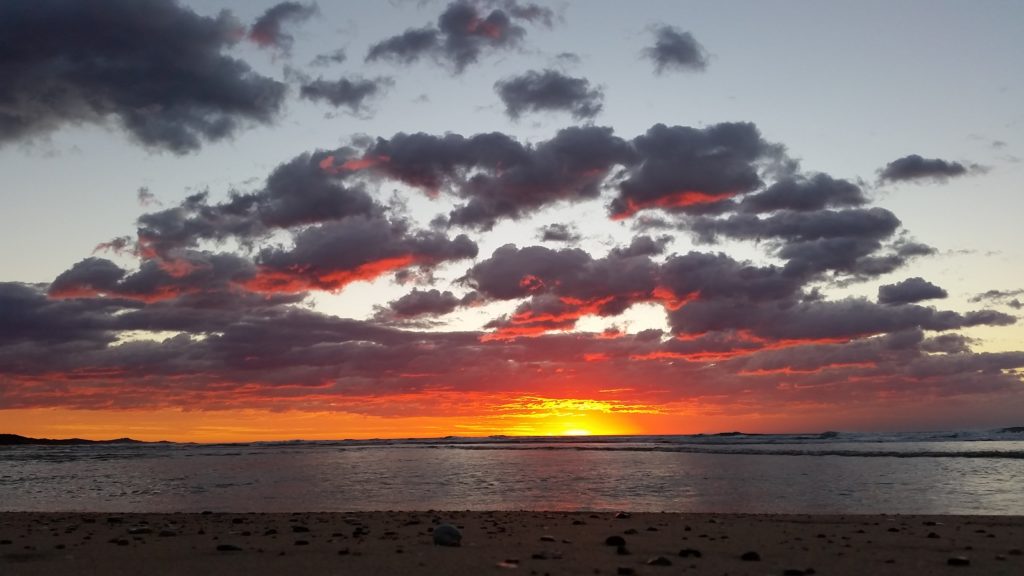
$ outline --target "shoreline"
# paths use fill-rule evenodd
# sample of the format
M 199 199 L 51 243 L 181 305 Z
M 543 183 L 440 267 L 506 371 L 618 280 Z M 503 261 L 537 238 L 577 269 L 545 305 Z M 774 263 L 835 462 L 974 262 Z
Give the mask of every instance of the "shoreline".
M 867 574 L 1024 574 L 1024 516 L 650 513 L 615 514 L 604 512 L 556 512 L 384 511 L 343 513 L 124 513 L 0 512 L 0 573 L 7 574 L 331 574 L 681 574 Z M 432 529 L 443 524 L 455 525 L 463 536 L 460 547 L 436 546 Z M 613 537 L 623 538 L 625 548 L 620 550 Z

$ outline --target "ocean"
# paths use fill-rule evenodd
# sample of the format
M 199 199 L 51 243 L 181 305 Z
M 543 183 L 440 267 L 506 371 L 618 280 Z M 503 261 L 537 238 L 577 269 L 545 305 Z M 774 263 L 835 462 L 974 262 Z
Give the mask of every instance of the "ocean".
M 700 435 L 596 437 L 518 437 L 272 442 L 224 444 L 123 444 L 0 447 L 0 511 L 180 512 L 267 512 L 411 510 L 554 510 L 856 514 L 863 513 L 1024 515 L 1024 433 L 964 432 L 880 434 L 834 433 L 799 435 Z

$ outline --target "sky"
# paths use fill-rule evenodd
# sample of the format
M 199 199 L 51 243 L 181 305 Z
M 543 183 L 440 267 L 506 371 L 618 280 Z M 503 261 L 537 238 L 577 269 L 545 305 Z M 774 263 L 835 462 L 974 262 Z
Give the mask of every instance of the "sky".
M 710 2 L 528 2 L 521 0 L 348 2 L 115 0 L 7 0 L 0 8 L 0 346 L 0 429 L 29 436 L 227 441 L 441 436 L 927 430 L 1019 426 L 1024 409 L 1024 249 L 1018 221 L 1024 209 L 1024 76 L 1014 72 L 1024 58 L 1024 4 L 998 1 Z

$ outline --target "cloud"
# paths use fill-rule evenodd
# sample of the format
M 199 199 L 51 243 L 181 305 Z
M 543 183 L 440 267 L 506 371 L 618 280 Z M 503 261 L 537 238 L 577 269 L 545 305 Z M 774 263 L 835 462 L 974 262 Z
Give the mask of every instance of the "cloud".
M 525 112 L 561 111 L 570 113 L 576 119 L 586 119 L 595 117 L 602 110 L 603 92 L 598 88 L 592 88 L 588 80 L 581 78 L 571 77 L 550 69 L 541 71 L 529 71 L 521 75 L 507 78 L 496 83 L 495 89 L 505 106 L 509 118 L 517 119 Z
M 672 235 L 664 235 L 654 238 L 647 235 L 639 235 L 634 237 L 629 245 L 624 247 L 614 247 L 610 252 L 611 256 L 623 258 L 635 256 L 654 256 L 663 254 L 673 239 Z
M 254 72 L 246 63 L 222 53 L 238 41 L 240 26 L 226 11 L 214 18 L 200 16 L 170 0 L 109 0 L 100 11 L 83 2 L 17 0 L 0 4 L 0 61 L 5 62 L 5 77 L 0 89 L 0 143 L 17 141 L 52 132 L 65 125 L 106 123 L 111 120 L 143 145 L 180 154 L 195 151 L 205 143 L 229 138 L 247 126 L 272 122 L 279 112 L 286 90 L 282 83 Z
M 740 211 L 756 213 L 768 212 L 780 210 L 807 211 L 815 211 L 827 208 L 858 206 L 865 204 L 867 200 L 859 186 L 842 179 L 835 179 L 828 175 L 819 173 L 810 177 L 790 176 L 779 180 L 760 192 L 745 196 L 739 206 Z
M 151 192 L 149 188 L 144 186 L 137 189 L 137 199 L 140 206 L 161 205 L 160 201 L 156 198 L 155 194 Z
M 551 139 L 532 145 L 524 145 L 502 133 L 478 134 L 467 138 L 460 135 L 398 134 L 389 139 L 379 139 L 364 152 L 364 157 L 373 161 L 367 169 L 372 173 L 418 187 L 433 195 L 448 190 L 467 201 L 449 213 L 450 224 L 489 229 L 501 218 L 517 219 L 558 201 L 592 199 L 598 197 L 604 180 L 615 166 L 632 162 L 634 153 L 629 143 L 613 135 L 611 129 L 587 126 L 562 129 Z
M 972 302 L 994 301 L 998 302 L 1018 296 L 1024 295 L 1024 289 L 1008 290 L 1001 290 L 993 289 L 976 295 L 969 300 Z
M 878 290 L 878 302 L 882 304 L 908 304 L 930 299 L 942 299 L 948 296 L 947 291 L 919 277 L 913 277 L 898 283 L 880 286 Z
M 708 55 L 703 46 L 689 33 L 672 26 L 663 25 L 654 28 L 655 41 L 653 45 L 644 50 L 645 56 L 654 62 L 656 71 L 660 74 L 668 70 L 695 71 L 704 71 L 708 64 Z
M 924 245 L 898 240 L 886 243 L 900 227 L 900 220 L 891 212 L 880 207 L 802 212 L 786 210 L 764 216 L 742 213 L 720 218 L 699 216 L 688 219 L 685 224 L 702 242 L 715 242 L 720 236 L 745 240 L 766 240 L 769 250 L 786 261 L 786 273 L 799 278 L 809 279 L 826 271 L 849 274 L 855 277 L 872 277 L 894 271 L 910 258 L 931 253 L 932 249 Z
M 294 246 L 289 248 L 269 247 L 261 249 L 256 259 L 258 274 L 243 284 L 249 289 L 258 292 L 276 292 L 291 293 L 312 290 L 337 291 L 354 281 L 374 279 L 388 272 L 411 266 L 429 267 L 451 260 L 474 258 L 477 254 L 477 245 L 464 234 L 451 239 L 436 231 L 412 231 L 406 222 L 398 220 L 391 221 L 375 217 L 353 216 L 342 220 L 306 228 L 294 234 Z
M 311 62 L 312 66 L 322 67 L 345 62 L 347 58 L 345 50 L 340 48 L 331 52 L 320 54 L 315 57 Z
M 447 314 L 453 311 L 461 304 L 461 300 L 449 291 L 442 292 L 436 289 L 424 290 L 414 289 L 413 291 L 388 304 L 388 311 L 391 317 L 400 318 L 413 318 L 423 316 L 437 316 Z
M 579 241 L 581 237 L 575 226 L 559 223 L 545 225 L 538 229 L 539 238 L 541 241 L 564 242 L 570 243 Z
M 259 46 L 275 48 L 285 53 L 289 53 L 294 41 L 294 37 L 283 31 L 283 25 L 299 23 L 309 19 L 319 11 L 315 4 L 305 5 L 298 2 L 286 1 L 275 5 L 267 9 L 254 23 L 249 32 L 249 38 Z
M 556 16 L 554 12 L 549 8 L 533 3 L 520 3 L 515 0 L 503 0 L 499 2 L 491 2 L 492 5 L 499 5 L 513 18 L 527 21 L 533 23 L 539 23 L 549 28 L 553 26 Z
M 893 182 L 926 180 L 944 182 L 950 178 L 962 176 L 981 170 L 980 166 L 973 164 L 969 166 L 956 162 L 939 159 L 932 159 L 924 158 L 916 154 L 912 154 L 892 161 L 879 171 L 879 180 Z
M 466 200 L 449 215 L 450 224 L 489 229 L 501 218 L 517 219 L 558 201 L 578 201 L 597 198 L 604 188 L 618 187 L 610 206 L 612 218 L 625 219 L 643 210 L 655 209 L 694 214 L 718 213 L 735 209 L 734 197 L 756 191 L 763 185 L 762 173 L 793 170 L 782 146 L 765 141 L 752 123 L 723 123 L 702 128 L 656 125 L 630 141 L 617 137 L 610 128 L 594 126 L 573 127 L 558 131 L 551 139 L 525 145 L 505 134 L 496 132 L 469 136 L 398 133 L 389 139 L 379 138 L 362 152 L 367 173 L 418 187 L 433 195 L 448 191 Z
M 866 300 L 852 298 L 836 301 L 799 302 L 785 307 L 757 306 L 749 299 L 722 298 L 710 299 L 700 298 L 670 313 L 670 322 L 677 334 L 702 334 L 707 332 L 725 330 L 741 330 L 768 341 L 846 341 L 916 328 L 934 331 L 942 331 L 982 325 L 1003 326 L 1016 322 L 1012 316 L 989 310 L 977 311 L 963 314 L 910 304 L 894 306 L 879 305 Z
M 782 155 L 781 148 L 764 141 L 756 127 L 749 123 L 721 123 L 701 129 L 681 126 L 654 125 L 644 134 L 635 138 L 632 143 L 641 162 L 631 170 L 619 187 L 619 195 L 612 201 L 611 211 L 616 218 L 625 218 L 641 210 L 655 207 L 684 211 L 692 211 L 727 200 L 737 195 L 754 191 L 763 184 L 759 174 L 759 163 L 780 159 Z
M 461 1 L 450 3 L 438 19 L 436 27 L 413 28 L 372 45 L 367 52 L 366 61 L 389 60 L 405 64 L 413 63 L 425 56 L 431 56 L 452 66 L 456 73 L 460 73 L 469 65 L 477 62 L 483 52 L 516 47 L 525 35 L 525 29 L 511 22 L 514 16 L 531 22 L 547 12 L 542 7 L 532 10 L 513 3 L 517 8 L 513 15 L 498 8 L 484 16 L 473 3 Z
M 339 151 L 320 151 L 310 154 L 302 154 L 274 169 L 259 190 L 247 193 L 232 193 L 225 202 L 210 205 L 207 192 L 193 194 L 175 207 L 145 214 L 138 219 L 138 239 L 143 250 L 150 254 L 167 255 L 176 248 L 196 247 L 202 240 L 222 241 L 234 237 L 245 243 L 266 235 L 272 230 L 336 220 L 349 216 L 378 214 L 383 210 L 360 185 L 346 182 L 352 171 L 345 168 L 344 161 L 333 164 L 335 158 L 344 158 L 345 150 Z
M 542 334 L 551 330 L 572 328 L 579 319 L 586 315 L 613 316 L 620 314 L 635 303 L 656 300 L 662 297 L 656 292 L 658 268 L 645 254 L 633 254 L 628 249 L 612 252 L 606 258 L 595 259 L 579 248 L 555 250 L 539 246 L 519 247 L 509 244 L 496 249 L 490 258 L 477 263 L 467 273 L 464 280 L 485 299 L 506 300 L 530 298 L 519 306 L 511 317 L 497 319 L 486 326 L 498 329 L 487 338 L 510 338 Z
M 330 81 L 319 78 L 303 84 L 300 88 L 301 97 L 314 101 L 325 101 L 336 108 L 343 107 L 349 108 L 352 113 L 357 113 L 363 110 L 366 101 L 380 95 L 385 90 L 393 84 L 392 79 L 383 77 L 370 79 L 356 77 L 354 78 L 341 78 L 334 81 Z
M 398 35 L 386 39 L 371 46 L 365 58 L 367 62 L 386 59 L 405 64 L 413 63 L 426 54 L 439 50 L 440 44 L 440 34 L 438 30 L 431 28 L 421 28 L 417 29 L 410 29 Z

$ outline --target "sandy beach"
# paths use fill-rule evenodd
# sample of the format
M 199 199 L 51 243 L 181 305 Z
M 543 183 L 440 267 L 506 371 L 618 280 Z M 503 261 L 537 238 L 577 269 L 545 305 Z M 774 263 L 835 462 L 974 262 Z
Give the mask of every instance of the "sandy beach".
M 0 573 L 7 575 L 36 574 L 364 574 L 701 574 L 757 575 L 961 574 L 1024 574 L 1024 518 L 989 516 L 841 516 L 644 513 L 452 512 L 402 512 L 266 514 L 258 513 L 140 514 L 34 513 L 0 513 Z M 435 545 L 434 529 L 445 524 L 456 526 L 462 537 L 459 547 Z

